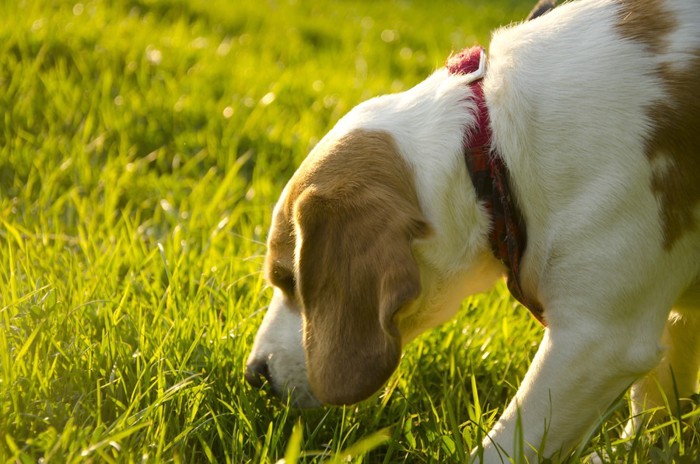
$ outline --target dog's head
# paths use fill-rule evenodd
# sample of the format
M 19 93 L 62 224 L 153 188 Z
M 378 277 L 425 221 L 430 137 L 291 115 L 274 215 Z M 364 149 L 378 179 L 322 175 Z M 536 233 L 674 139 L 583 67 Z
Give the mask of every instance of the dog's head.
M 301 406 L 354 403 L 371 395 L 386 381 L 398 365 L 403 345 L 421 332 L 450 318 L 466 295 L 489 286 L 502 270 L 489 252 L 486 236 L 488 222 L 476 201 L 461 155 L 463 130 L 471 114 L 464 107 L 464 85 L 459 82 L 448 83 L 443 73 L 409 94 L 384 97 L 363 104 L 345 117 L 314 149 L 287 184 L 274 210 L 264 271 L 274 293 L 247 364 L 246 377 L 252 385 L 261 385 L 266 378 L 278 395 L 290 395 L 292 403 Z M 438 168 L 447 174 L 417 173 L 423 161 L 433 170 L 447 159 L 451 162 Z M 444 98 L 448 105 L 420 93 L 454 92 Z
M 296 325 L 279 330 L 302 330 L 306 370 L 313 395 L 325 403 L 337 404 L 353 402 L 372 394 L 387 379 L 398 363 L 401 350 L 401 335 L 395 317 L 399 311 L 416 299 L 420 292 L 420 274 L 411 250 L 412 241 L 426 236 L 430 230 L 420 211 L 412 179 L 391 138 L 382 132 L 355 131 L 338 139 L 324 142 L 297 172 L 278 203 L 269 237 L 266 261 L 266 276 L 275 289 L 271 312 L 288 312 L 286 319 L 297 319 Z M 273 355 L 268 361 L 273 384 L 277 376 Z M 276 328 L 274 334 L 260 334 L 265 338 L 280 336 Z M 300 345 L 286 348 L 299 351 Z

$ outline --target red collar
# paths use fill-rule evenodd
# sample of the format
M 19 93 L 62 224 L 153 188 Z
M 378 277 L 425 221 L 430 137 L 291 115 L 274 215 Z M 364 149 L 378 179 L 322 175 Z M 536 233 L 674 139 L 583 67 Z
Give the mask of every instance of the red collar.
M 525 222 L 513 198 L 509 184 L 509 174 L 501 156 L 492 146 L 490 122 L 483 90 L 483 80 L 486 64 L 486 56 L 483 48 L 478 46 L 463 50 L 447 60 L 447 71 L 453 75 L 470 75 L 471 79 L 468 84 L 472 91 L 473 99 L 476 104 L 476 125 L 465 133 L 464 151 L 467 167 L 478 198 L 484 205 L 491 217 L 491 229 L 489 235 L 492 252 L 508 269 L 508 287 L 512 295 L 532 312 L 541 324 L 546 325 L 543 315 L 543 309 L 539 302 L 524 293 L 520 283 L 521 261 L 527 242 Z

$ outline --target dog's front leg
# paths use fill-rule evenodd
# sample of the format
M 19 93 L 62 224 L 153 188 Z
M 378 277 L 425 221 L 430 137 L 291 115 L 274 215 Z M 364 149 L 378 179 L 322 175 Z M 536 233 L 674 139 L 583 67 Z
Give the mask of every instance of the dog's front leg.
M 656 340 L 645 340 L 634 347 L 629 347 L 629 339 L 624 332 L 609 326 L 585 331 L 547 329 L 537 353 L 517 393 L 498 422 L 483 442 L 483 448 L 473 451 L 473 461 L 485 463 L 518 462 L 537 462 L 538 457 L 550 458 L 555 462 L 564 457 L 585 433 L 592 427 L 618 395 L 636 379 L 655 365 L 661 353 Z

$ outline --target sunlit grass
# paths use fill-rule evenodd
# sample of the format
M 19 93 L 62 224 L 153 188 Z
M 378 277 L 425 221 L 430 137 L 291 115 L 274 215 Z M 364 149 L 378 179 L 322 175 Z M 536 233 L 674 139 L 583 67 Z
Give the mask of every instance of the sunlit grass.
M 450 52 L 478 42 L 487 43 L 490 29 L 524 17 L 532 2 L 522 0 L 403 2 L 205 1 L 147 0 L 70 2 L 35 0 L 4 2 L 0 7 L 0 392 L 0 461 L 5 462 L 277 462 L 457 462 L 465 459 L 515 391 L 542 334 L 525 310 L 516 306 L 503 288 L 467 301 L 457 319 L 410 344 L 399 369 L 381 392 L 359 406 L 299 412 L 243 383 L 243 365 L 270 294 L 259 275 L 272 205 L 296 165 L 340 116 L 364 98 L 410 87 L 443 63 Z M 630 462 L 644 462 L 649 455 L 661 463 L 698 455 L 698 431 L 676 419 L 643 434 Z M 626 407 L 623 403 L 580 454 L 606 447 L 614 454 Z

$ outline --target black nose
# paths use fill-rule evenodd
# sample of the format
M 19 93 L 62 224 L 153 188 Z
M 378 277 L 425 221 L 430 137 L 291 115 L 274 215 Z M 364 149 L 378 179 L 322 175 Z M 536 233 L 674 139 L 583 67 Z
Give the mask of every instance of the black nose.
M 245 378 L 248 383 L 252 386 L 258 388 L 262 387 L 265 381 L 270 381 L 270 374 L 268 365 L 266 359 L 258 359 L 248 363 L 246 367 Z

